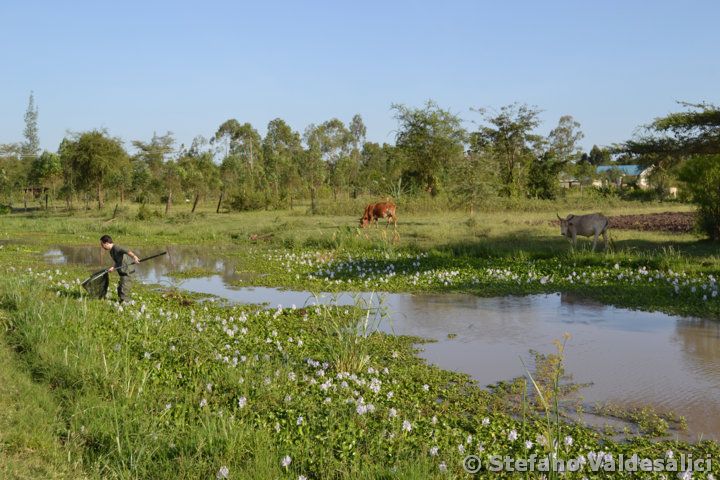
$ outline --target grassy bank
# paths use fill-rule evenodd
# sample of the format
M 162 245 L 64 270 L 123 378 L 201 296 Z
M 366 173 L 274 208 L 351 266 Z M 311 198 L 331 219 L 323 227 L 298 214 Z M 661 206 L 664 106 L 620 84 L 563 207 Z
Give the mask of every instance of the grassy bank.
M 96 478 L 212 478 L 226 471 L 231 478 L 442 478 L 464 476 L 462 460 L 467 454 L 544 455 L 553 452 L 565 459 L 591 459 L 600 452 L 652 458 L 691 452 L 696 458 L 720 455 L 717 443 L 651 442 L 641 436 L 619 443 L 586 428 L 564 422 L 549 429 L 542 416 L 529 407 L 523 416 L 507 396 L 482 390 L 466 376 L 428 366 L 414 355 L 413 340 L 380 334 L 358 335 L 352 326 L 364 313 L 351 308 L 320 307 L 308 309 L 259 310 L 254 307 L 229 307 L 139 288 L 135 304 L 122 306 L 83 298 L 73 272 L 43 269 L 5 275 L 0 281 L 0 294 L 7 333 L 5 339 L 41 393 L 53 435 L 47 435 L 49 458 L 41 461 L 53 466 L 48 476 L 62 477 L 62 468 L 81 468 L 85 476 Z M 27 409 L 12 414 L 17 425 L 32 423 L 37 410 Z M 8 452 L 29 441 L 10 436 Z

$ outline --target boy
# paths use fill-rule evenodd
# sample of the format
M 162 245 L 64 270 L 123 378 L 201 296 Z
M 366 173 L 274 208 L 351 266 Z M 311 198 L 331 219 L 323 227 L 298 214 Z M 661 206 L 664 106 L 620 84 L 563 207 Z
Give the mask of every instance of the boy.
M 120 270 L 123 265 L 124 255 L 130 256 L 134 261 L 135 264 L 140 263 L 140 260 L 133 252 L 114 244 L 112 238 L 108 235 L 103 235 L 100 239 L 101 247 L 108 252 L 114 263 L 114 266 L 109 269 L 110 272 L 117 270 L 120 277 L 117 291 L 120 304 L 125 301 L 129 292 L 130 285 L 129 272 L 125 269 Z

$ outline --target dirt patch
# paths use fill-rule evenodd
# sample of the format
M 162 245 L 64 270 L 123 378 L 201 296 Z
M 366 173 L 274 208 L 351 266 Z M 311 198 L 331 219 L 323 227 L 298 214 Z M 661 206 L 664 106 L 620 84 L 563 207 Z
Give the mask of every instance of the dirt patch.
M 694 229 L 695 223 L 695 214 L 692 212 L 665 212 L 663 213 L 632 215 L 622 215 L 609 217 L 610 228 L 626 230 L 655 231 L 660 231 L 676 233 L 685 233 L 690 232 Z

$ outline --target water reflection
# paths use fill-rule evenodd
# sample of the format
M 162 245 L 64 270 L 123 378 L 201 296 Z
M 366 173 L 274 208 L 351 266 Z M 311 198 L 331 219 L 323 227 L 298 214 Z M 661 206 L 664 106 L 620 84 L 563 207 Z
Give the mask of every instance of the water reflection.
M 384 308 L 391 316 L 380 325 L 385 331 L 434 339 L 438 342 L 423 345 L 423 358 L 444 368 L 466 372 L 485 385 L 524 374 L 520 358 L 529 360 L 529 349 L 552 352 L 552 342 L 568 331 L 572 336 L 566 348 L 567 369 L 577 382 L 594 384 L 582 392 L 588 403 L 611 401 L 627 405 L 651 404 L 686 415 L 691 434 L 720 439 L 720 323 L 617 308 L 590 301 L 568 293 L 514 297 L 482 298 L 469 295 L 449 294 L 435 295 L 385 294 L 380 297 L 366 293 L 323 294 L 316 296 L 309 293 L 266 288 L 237 288 L 228 284 L 241 277 L 234 260 L 222 258 L 222 250 L 168 247 L 168 256 L 138 266 L 137 275 L 145 282 L 166 283 L 191 291 L 217 295 L 234 302 L 279 304 L 284 306 L 323 303 L 353 304 L 359 299 Z M 48 262 L 85 264 L 99 267 L 110 263 L 99 247 L 75 248 L 61 247 L 46 254 Z M 167 273 L 191 268 L 203 268 L 217 273 L 204 278 L 172 279 Z M 151 255 L 154 251 L 135 252 L 141 255 Z

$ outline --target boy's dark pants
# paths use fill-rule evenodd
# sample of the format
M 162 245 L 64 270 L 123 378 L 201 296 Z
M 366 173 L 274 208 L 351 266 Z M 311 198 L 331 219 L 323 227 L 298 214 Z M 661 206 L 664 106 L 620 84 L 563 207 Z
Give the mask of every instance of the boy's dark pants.
M 129 274 L 122 272 L 118 272 L 120 277 L 118 285 L 117 290 L 118 297 L 120 302 L 124 302 L 129 295 L 131 282 Z

